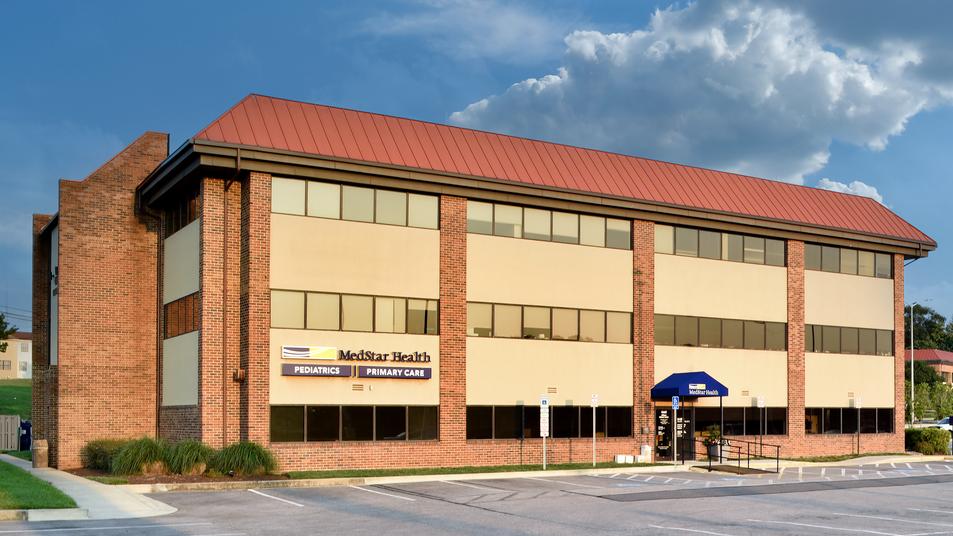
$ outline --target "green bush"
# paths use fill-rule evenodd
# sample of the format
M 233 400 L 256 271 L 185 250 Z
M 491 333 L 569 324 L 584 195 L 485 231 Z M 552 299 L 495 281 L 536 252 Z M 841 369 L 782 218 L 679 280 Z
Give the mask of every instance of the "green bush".
M 142 438 L 130 441 L 118 451 L 111 464 L 111 473 L 119 475 L 148 474 L 162 474 L 167 471 L 166 462 L 168 451 L 168 446 L 165 442 L 149 437 Z
M 213 457 L 211 468 L 219 473 L 226 475 L 230 474 L 239 475 L 256 475 L 273 472 L 277 467 L 277 462 L 272 452 L 266 448 L 256 443 L 243 441 L 226 446 Z
M 951 437 L 950 432 L 937 428 L 915 428 L 905 430 L 905 449 L 915 451 L 927 455 L 942 454 L 946 454 L 948 450 Z
M 81 461 L 83 468 L 106 471 L 110 471 L 112 462 L 119 450 L 129 442 L 128 440 L 106 439 L 101 439 L 88 442 L 80 451 Z
M 215 454 L 213 449 L 200 441 L 192 439 L 187 439 L 172 445 L 168 450 L 166 461 L 169 471 L 175 474 L 198 475 L 203 474 L 206 470 Z

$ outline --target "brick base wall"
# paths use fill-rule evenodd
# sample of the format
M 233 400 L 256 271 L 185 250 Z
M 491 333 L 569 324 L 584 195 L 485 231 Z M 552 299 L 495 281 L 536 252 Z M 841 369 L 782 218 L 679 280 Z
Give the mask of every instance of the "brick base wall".
M 200 418 L 198 406 L 171 406 L 160 408 L 159 419 L 159 437 L 165 440 L 173 442 L 185 439 L 201 439 L 200 428 Z

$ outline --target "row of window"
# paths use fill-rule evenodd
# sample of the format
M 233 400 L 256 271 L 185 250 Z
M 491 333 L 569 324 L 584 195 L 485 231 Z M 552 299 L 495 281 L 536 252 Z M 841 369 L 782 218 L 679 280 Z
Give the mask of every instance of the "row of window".
M 271 327 L 278 328 L 368 332 L 421 334 L 436 335 L 438 331 L 438 300 L 297 291 L 271 290 Z
M 535 405 L 517 406 L 467 406 L 466 433 L 467 439 L 523 439 L 540 438 L 540 408 Z M 551 406 L 550 425 L 550 433 L 551 437 L 568 438 L 573 437 L 592 438 L 593 414 L 591 407 L 569 406 Z M 595 411 L 596 427 L 596 437 L 628 437 L 632 435 L 632 410 L 631 406 L 615 407 L 600 407 Z
M 174 199 L 164 210 L 164 237 L 167 238 L 193 221 L 198 218 L 199 208 L 199 192 L 198 188 L 194 188 L 187 191 L 184 196 Z
M 787 324 L 778 322 L 767 322 L 655 314 L 655 345 L 742 349 L 782 351 L 787 350 Z
M 858 328 L 812 325 L 805 325 L 805 352 L 871 355 L 894 356 L 894 332 L 890 330 L 879 330 Z
M 0 370 L 11 370 L 12 365 L 12 361 L 8 360 L 0 360 Z
M 852 434 L 858 432 L 858 424 L 860 433 L 894 433 L 894 408 L 805 408 L 805 433 L 810 434 Z
M 892 267 L 891 256 L 887 254 L 832 246 L 823 246 L 815 244 L 805 244 L 805 269 L 857 275 L 889 279 L 892 278 Z
M 467 306 L 467 335 L 477 337 L 490 337 L 517 338 L 541 340 L 561 340 L 594 342 L 631 343 L 631 330 L 632 322 L 631 313 L 533 306 L 528 306 L 469 302 Z
M 412 440 L 437 440 L 438 413 L 437 406 L 325 406 L 283 405 L 270 407 L 270 437 L 272 442 L 367 441 Z
M 625 220 L 501 204 L 467 201 L 467 231 L 473 233 L 565 243 L 624 249 L 631 249 L 631 221 Z
M 655 225 L 655 253 L 669 254 L 778 266 L 785 266 L 785 242 L 782 240 L 682 227 L 676 227 L 664 225 Z
M 165 305 L 163 313 L 164 324 L 164 338 L 168 339 L 174 337 L 187 333 L 198 330 L 200 314 L 199 313 L 199 295 L 197 292 L 181 298 L 180 298 Z
M 724 424 L 724 435 L 729 436 L 758 435 L 783 435 L 787 433 L 787 407 L 771 407 L 763 408 L 739 406 L 735 407 L 723 407 L 723 413 L 719 407 L 688 407 L 683 410 L 688 411 L 694 423 L 693 427 L 696 435 L 702 434 L 713 425 L 720 428 L 723 420 Z M 682 418 L 682 409 L 679 416 Z
M 405 193 L 397 191 L 275 177 L 272 181 L 272 212 L 326 218 L 433 229 L 437 229 L 439 224 L 439 205 L 437 196 Z

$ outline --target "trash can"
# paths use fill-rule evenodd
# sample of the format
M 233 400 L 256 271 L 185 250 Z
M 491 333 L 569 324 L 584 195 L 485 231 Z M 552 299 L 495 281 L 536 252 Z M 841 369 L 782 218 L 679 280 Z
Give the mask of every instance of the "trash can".
M 27 451 L 31 450 L 32 442 L 32 424 L 30 420 L 22 421 L 21 422 L 20 426 L 21 434 L 19 438 L 19 451 Z
M 33 442 L 32 455 L 33 468 L 48 468 L 48 444 L 46 439 L 39 439 Z

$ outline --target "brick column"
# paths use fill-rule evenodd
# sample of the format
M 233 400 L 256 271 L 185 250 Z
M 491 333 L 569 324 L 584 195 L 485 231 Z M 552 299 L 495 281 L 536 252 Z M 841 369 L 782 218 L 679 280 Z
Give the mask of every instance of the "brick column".
M 904 294 L 904 256 L 896 253 L 893 257 L 894 269 L 894 311 L 895 321 L 894 330 L 895 382 L 895 398 L 894 429 L 899 441 L 897 448 L 903 448 L 906 412 L 905 403 L 905 351 L 904 347 L 905 325 L 904 311 L 905 307 Z
M 55 412 L 58 405 L 56 367 L 49 366 L 49 332 L 50 280 L 50 241 L 48 237 L 41 238 L 38 233 L 52 220 L 52 216 L 35 214 L 33 218 L 32 325 L 33 338 L 32 365 L 32 431 L 34 439 L 46 439 L 49 444 L 49 457 L 51 464 L 55 466 L 56 452 L 56 425 Z
M 633 435 L 642 444 L 654 445 L 654 420 L 650 395 L 650 391 L 654 384 L 654 223 L 635 220 L 632 227 L 633 273 Z
M 463 443 L 466 439 L 466 280 L 467 267 L 466 199 L 443 195 L 440 199 L 440 265 L 439 340 L 440 360 L 439 374 L 440 390 L 439 423 L 439 438 L 441 442 Z
M 247 371 L 247 379 L 242 385 L 241 438 L 268 445 L 270 432 L 270 348 L 270 230 L 271 208 L 271 174 L 252 172 L 244 183 L 241 200 L 241 316 L 241 367 Z
M 788 336 L 787 387 L 788 408 L 787 413 L 788 448 L 794 448 L 805 441 L 804 417 L 805 413 L 805 352 L 804 259 L 804 243 L 800 241 L 788 240 L 787 245 L 787 306 Z M 782 456 L 796 454 L 792 452 L 781 452 Z
M 222 417 L 223 413 L 222 378 L 224 347 L 223 327 L 224 317 L 224 250 L 225 194 L 223 181 L 215 178 L 203 178 L 201 190 L 200 255 L 200 304 L 198 390 L 199 420 L 202 440 L 215 449 L 224 446 Z

